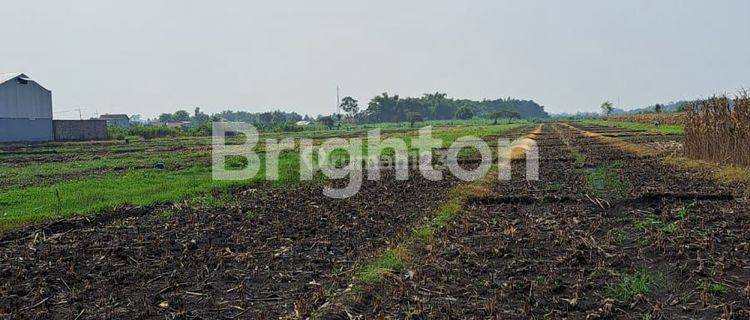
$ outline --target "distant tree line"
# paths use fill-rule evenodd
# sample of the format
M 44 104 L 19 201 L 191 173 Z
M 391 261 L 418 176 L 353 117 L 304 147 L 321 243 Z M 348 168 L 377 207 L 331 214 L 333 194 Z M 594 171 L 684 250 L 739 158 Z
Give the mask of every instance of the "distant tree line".
M 503 99 L 477 101 L 466 99 L 456 99 L 448 97 L 446 93 L 425 94 L 421 97 L 402 97 L 386 93 L 373 97 L 368 103 L 366 108 L 362 108 L 357 100 L 351 97 L 344 97 L 339 106 L 344 114 L 319 115 L 315 118 L 294 112 L 274 111 L 251 113 L 253 112 L 227 110 L 210 115 L 203 113 L 198 107 L 191 113 L 186 110 L 179 110 L 173 113 L 163 113 L 158 118 L 159 123 L 182 122 L 186 123 L 181 127 L 187 127 L 198 133 L 210 133 L 210 121 L 223 121 L 252 123 L 264 131 L 298 131 L 303 129 L 295 124 L 301 120 L 313 122 L 329 128 L 339 127 L 343 122 L 358 123 L 407 122 L 413 125 L 420 121 L 483 118 L 494 119 L 496 124 L 499 119 L 530 118 L 544 118 L 549 117 L 542 106 L 531 100 Z
M 158 118 L 158 122 L 162 123 L 177 122 L 186 122 L 185 127 L 193 128 L 202 127 L 208 127 L 211 121 L 219 121 L 242 122 L 252 123 L 264 129 L 270 129 L 278 127 L 292 126 L 297 122 L 303 120 L 314 121 L 308 115 L 303 116 L 295 112 L 284 112 L 279 110 L 268 112 L 262 112 L 254 113 L 243 111 L 237 111 L 227 110 L 210 115 L 201 112 L 200 108 L 196 108 L 192 114 L 185 110 L 180 110 L 173 113 L 162 113 Z
M 213 115 L 226 121 L 237 122 L 244 122 L 258 124 L 262 125 L 279 124 L 302 121 L 302 120 L 313 121 L 308 115 L 303 116 L 295 112 L 285 112 L 278 110 L 270 112 L 266 112 L 252 113 L 244 111 L 236 111 L 226 110 Z
M 517 118 L 545 118 L 550 116 L 544 111 L 544 107 L 531 100 L 522 100 L 509 98 L 505 99 L 474 101 L 475 100 L 449 98 L 445 93 L 426 94 L 417 98 L 409 97 L 403 98 L 397 95 L 391 95 L 384 93 L 371 99 L 364 110 L 360 111 L 356 100 L 346 96 L 342 101 L 341 108 L 347 113 L 347 117 L 358 123 L 407 122 L 413 123 L 417 120 L 442 120 L 459 119 L 508 117 Z
M 671 102 L 665 104 L 657 103 L 657 104 L 644 107 L 636 108 L 629 110 L 624 110 L 619 108 L 615 108 L 611 102 L 605 101 L 600 107 L 602 115 L 619 115 L 638 114 L 661 113 L 683 112 L 688 105 L 701 102 L 703 100 L 681 100 L 683 101 Z

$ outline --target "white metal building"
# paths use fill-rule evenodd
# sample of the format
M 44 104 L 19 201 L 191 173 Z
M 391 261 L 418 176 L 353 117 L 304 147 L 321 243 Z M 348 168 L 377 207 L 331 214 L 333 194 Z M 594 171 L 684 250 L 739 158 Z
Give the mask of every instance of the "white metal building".
M 0 73 L 0 143 L 5 142 L 50 141 L 54 139 L 52 115 L 52 103 L 51 92 L 22 73 Z

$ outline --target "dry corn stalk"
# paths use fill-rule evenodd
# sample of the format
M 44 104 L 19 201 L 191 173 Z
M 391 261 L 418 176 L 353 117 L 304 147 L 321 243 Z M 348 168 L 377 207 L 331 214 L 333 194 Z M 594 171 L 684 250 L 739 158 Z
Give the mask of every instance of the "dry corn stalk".
M 747 92 L 742 92 L 732 100 L 726 96 L 716 97 L 692 104 L 687 108 L 686 117 L 684 148 L 687 156 L 692 158 L 705 160 L 723 164 L 733 164 L 750 167 L 750 99 Z

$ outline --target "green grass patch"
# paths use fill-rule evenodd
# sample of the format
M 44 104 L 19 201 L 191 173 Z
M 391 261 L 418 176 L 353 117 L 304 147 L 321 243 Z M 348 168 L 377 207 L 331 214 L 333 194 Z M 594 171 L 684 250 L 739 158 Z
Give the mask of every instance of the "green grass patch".
M 646 296 L 652 293 L 660 285 L 662 276 L 657 273 L 652 273 L 645 269 L 640 269 L 631 274 L 626 273 L 619 276 L 619 281 L 615 284 L 608 287 L 607 292 L 608 296 L 622 301 L 626 301 L 638 295 L 642 295 Z
M 9 186 L 36 179 L 43 179 L 51 177 L 80 174 L 88 171 L 121 169 L 126 170 L 133 168 L 151 168 L 158 162 L 163 163 L 167 169 L 187 164 L 192 165 L 200 161 L 210 159 L 210 153 L 205 152 L 189 152 L 177 153 L 161 152 L 144 154 L 128 155 L 124 156 L 120 155 L 103 158 L 89 160 L 62 162 L 40 163 L 34 163 L 21 166 L 0 164 L 0 180 L 4 181 Z
M 434 228 L 430 225 L 425 225 L 427 226 L 422 226 L 417 228 L 413 230 L 412 235 L 415 238 L 420 241 L 424 243 L 429 243 L 434 238 L 435 232 L 435 228 Z
M 440 229 L 446 227 L 451 220 L 452 220 L 461 212 L 463 204 L 463 199 L 454 198 L 449 201 L 441 206 L 437 214 L 433 220 L 432 224 L 435 228 Z
M 169 139 L 137 140 L 128 143 L 111 141 L 91 143 L 87 142 L 53 143 L 4 151 L 0 151 L 0 180 L 3 184 L 13 186 L 6 189 L 0 189 L 0 229 L 76 215 L 94 214 L 127 205 L 146 206 L 161 203 L 169 203 L 192 199 L 195 205 L 211 207 L 228 205 L 227 199 L 205 196 L 215 190 L 222 190 L 230 186 L 255 184 L 265 180 L 265 171 L 262 164 L 261 170 L 255 178 L 242 181 L 213 181 L 207 161 L 210 157 L 210 151 L 204 150 L 183 151 L 185 147 L 206 148 L 211 142 L 211 137 L 177 137 Z M 442 123 L 429 123 L 442 126 L 434 128 L 433 138 L 443 138 L 446 145 L 461 136 L 471 135 L 479 137 L 491 136 L 527 124 L 523 123 L 492 125 L 482 122 L 453 121 Z M 280 156 L 280 180 L 271 182 L 279 187 L 299 182 L 300 155 L 296 152 L 283 152 Z M 353 132 L 366 134 L 367 125 L 343 130 L 307 131 L 295 133 L 262 133 L 260 139 L 285 137 L 323 139 Z M 433 228 L 442 227 L 459 212 L 462 203 L 448 203 L 433 221 Z M 382 127 L 385 138 L 393 137 L 406 139 L 410 147 L 412 138 L 418 133 L 414 130 L 393 125 Z M 226 162 L 227 169 L 239 169 L 246 165 L 244 158 L 229 157 Z M 65 162 L 40 162 L 60 156 L 78 160 Z M 265 164 L 264 144 L 260 144 L 255 149 Z M 231 144 L 240 142 L 237 138 L 229 138 L 227 142 Z M 164 164 L 164 169 L 154 169 L 156 162 Z M 322 180 L 322 174 L 317 174 L 314 181 Z M 363 148 L 366 152 L 366 142 Z
M 668 234 L 674 233 L 677 229 L 677 223 L 675 222 L 665 223 L 660 220 L 655 215 L 649 215 L 643 219 L 635 222 L 634 226 L 644 232 L 653 231 L 659 231 Z
M 617 200 L 626 197 L 628 193 L 629 186 L 611 166 L 599 166 L 589 171 L 586 176 L 587 188 L 596 196 L 601 198 Z
M 361 283 L 368 284 L 375 283 L 381 281 L 385 275 L 404 270 L 406 264 L 404 256 L 405 256 L 404 250 L 396 248 L 398 249 L 392 249 L 385 252 L 375 260 L 364 267 L 356 273 L 355 280 Z
M 628 240 L 628 236 L 626 232 L 620 229 L 618 229 L 613 231 L 613 237 L 615 241 L 619 244 L 623 244 Z
M 75 215 L 83 215 L 101 212 L 125 205 L 148 205 L 179 201 L 190 198 L 199 197 L 198 201 L 212 201 L 214 206 L 224 200 L 213 198 L 199 198 L 212 191 L 235 185 L 248 185 L 265 181 L 263 169 L 255 178 L 241 181 L 226 181 L 212 180 L 211 167 L 195 166 L 183 170 L 171 171 L 146 169 L 142 170 L 132 170 L 123 174 L 108 174 L 80 180 L 66 181 L 50 185 L 33 186 L 0 192 L 0 230 L 19 225 Z M 272 183 L 278 186 L 299 182 L 299 158 L 297 153 L 284 153 L 279 160 L 280 168 L 280 179 Z
M 581 122 L 581 123 L 585 124 L 616 127 L 636 131 L 646 131 L 658 133 L 663 134 L 684 134 L 684 126 L 676 125 L 664 125 L 664 124 L 657 126 L 653 124 L 649 123 L 627 122 L 623 122 L 600 120 L 586 120 Z
M 556 192 L 562 190 L 562 184 L 559 182 L 549 182 L 551 183 L 547 183 L 544 188 L 545 191 Z
M 709 293 L 710 294 L 715 297 L 718 297 L 723 295 L 727 293 L 728 289 L 725 285 L 711 281 L 704 281 L 701 287 L 702 290 Z
M 682 208 L 677 212 L 677 216 L 680 220 L 684 220 L 687 219 L 690 211 L 697 203 L 698 202 L 694 201 Z

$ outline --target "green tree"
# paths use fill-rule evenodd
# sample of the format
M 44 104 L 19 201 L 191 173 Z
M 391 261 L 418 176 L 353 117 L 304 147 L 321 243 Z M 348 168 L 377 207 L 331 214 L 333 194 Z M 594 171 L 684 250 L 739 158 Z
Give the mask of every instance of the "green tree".
M 258 118 L 260 123 L 263 124 L 269 124 L 273 122 L 273 113 L 269 112 L 264 112 L 260 114 L 259 113 Z
M 347 113 L 352 117 L 353 117 L 359 112 L 358 101 L 353 98 L 349 96 L 343 98 L 340 107 L 343 111 Z
M 413 127 L 416 122 L 420 122 L 424 120 L 423 119 L 421 115 L 419 113 L 415 112 L 407 112 L 406 117 L 410 125 L 410 127 Z
M 279 110 L 275 110 L 277 111 L 273 111 L 272 114 L 271 123 L 275 124 L 279 124 L 287 122 L 287 115 Z
M 608 115 L 609 116 L 612 112 L 614 109 L 613 105 L 610 101 L 606 101 L 602 103 L 600 107 L 604 114 Z
M 373 98 L 368 105 L 368 114 L 372 116 L 375 122 L 399 122 L 403 120 L 403 110 L 400 110 L 399 105 L 399 96 L 395 95 L 391 96 L 387 93 L 382 93 L 382 94 Z
M 321 116 L 323 117 L 319 117 L 317 121 L 321 124 L 325 126 L 329 129 L 331 129 L 334 127 L 335 123 L 334 119 L 330 116 Z
M 202 112 L 201 111 L 199 107 L 194 108 L 194 115 L 191 121 L 191 126 L 194 127 L 198 127 L 210 121 L 210 117 L 206 114 Z
M 498 121 L 498 119 L 505 118 L 503 119 L 508 119 L 508 123 L 510 123 L 511 119 L 515 119 L 520 118 L 520 114 L 518 112 L 510 110 L 502 110 L 490 113 L 489 118 L 493 119 L 494 120 L 493 124 L 497 125 Z
M 657 113 L 661 113 L 663 109 L 662 105 L 660 104 L 656 104 L 654 108 L 654 111 Z
M 178 110 L 180 111 L 175 112 L 172 116 L 173 121 L 189 121 L 190 119 L 190 115 L 187 111 L 183 110 Z
M 508 119 L 508 123 L 510 123 L 512 119 L 519 119 L 521 118 L 521 114 L 519 112 L 511 110 L 504 110 L 504 116 Z
M 159 117 L 159 122 L 165 123 L 174 121 L 173 119 L 173 115 L 169 113 L 162 113 Z
M 457 119 L 461 119 L 464 120 L 473 118 L 474 114 L 472 110 L 466 106 L 463 106 L 457 110 L 455 116 Z

